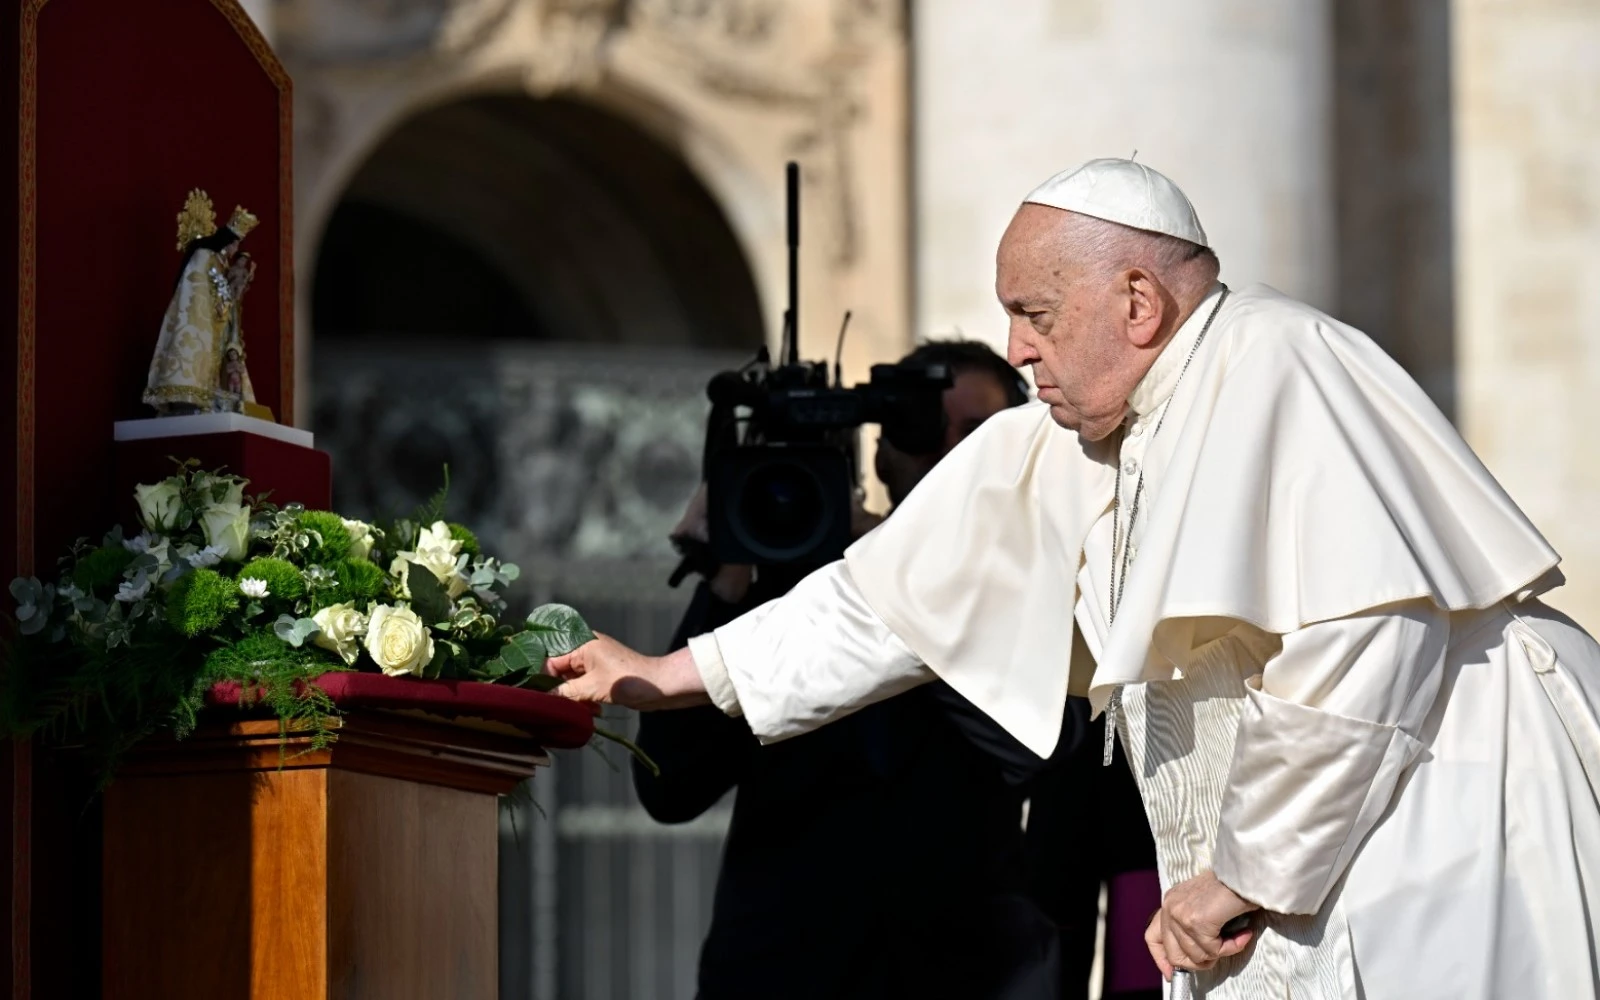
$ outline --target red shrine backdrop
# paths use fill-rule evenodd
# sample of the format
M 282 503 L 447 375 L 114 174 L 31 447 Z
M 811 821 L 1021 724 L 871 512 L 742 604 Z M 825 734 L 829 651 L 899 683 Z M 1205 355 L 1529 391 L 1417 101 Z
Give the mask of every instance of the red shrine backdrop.
M 0 584 L 19 574 L 53 578 L 56 557 L 74 537 L 102 532 L 114 519 L 112 422 L 153 415 L 139 400 L 163 315 L 177 276 L 176 217 L 191 187 L 208 191 L 224 224 L 237 203 L 261 221 L 240 246 L 257 261 L 257 275 L 243 307 L 249 369 L 259 399 L 286 423 L 293 419 L 291 93 L 288 75 L 236 0 L 0 0 L 0 112 L 11 116 L 0 129 L 0 186 L 16 181 L 17 200 L 0 199 L 0 274 L 0 312 L 17 318 L 0 326 L 0 352 L 13 362 L 14 403 L 0 397 L 0 440 L 15 443 L 0 472 Z M 98 943 L 71 939 L 72 889 L 61 872 L 74 864 L 47 767 L 20 745 L 0 773 L 0 791 L 11 821 L 0 826 L 7 903 L 0 917 L 8 933 L 0 963 L 13 1000 L 68 995 L 68 969 Z

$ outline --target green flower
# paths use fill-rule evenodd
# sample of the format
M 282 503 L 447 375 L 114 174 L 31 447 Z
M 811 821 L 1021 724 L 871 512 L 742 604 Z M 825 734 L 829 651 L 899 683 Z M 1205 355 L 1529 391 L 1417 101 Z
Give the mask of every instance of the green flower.
M 72 574 L 74 583 L 86 592 L 93 592 L 115 586 L 121 578 L 124 570 L 136 557 L 135 553 L 120 545 L 102 547 L 88 553 L 77 561 Z
M 287 560 L 265 557 L 252 560 L 241 569 L 238 575 L 239 580 L 261 580 L 267 585 L 268 599 L 291 603 L 304 595 L 304 581 L 300 570 Z
M 450 538 L 461 543 L 460 552 L 464 553 L 471 557 L 475 557 L 481 554 L 481 549 L 476 535 L 469 529 L 459 523 L 448 523 Z
M 198 569 L 179 579 L 169 592 L 166 603 L 167 620 L 177 631 L 191 638 L 219 628 L 229 613 L 237 609 L 240 601 L 240 594 L 236 582 L 210 569 Z
M 320 544 L 313 538 L 312 545 L 303 552 L 303 559 L 309 565 L 320 565 L 328 568 L 349 556 L 352 540 L 350 532 L 340 515 L 325 511 L 304 511 L 297 516 L 297 525 L 300 530 L 320 536 Z
M 338 602 L 352 603 L 362 601 L 376 600 L 384 596 L 390 584 L 390 578 L 382 569 L 370 561 L 353 559 L 340 562 L 334 568 L 338 584 Z

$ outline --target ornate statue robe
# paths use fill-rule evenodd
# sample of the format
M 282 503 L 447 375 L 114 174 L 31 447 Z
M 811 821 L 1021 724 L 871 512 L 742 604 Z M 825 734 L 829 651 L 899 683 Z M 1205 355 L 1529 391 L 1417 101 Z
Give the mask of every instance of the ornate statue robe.
M 186 263 L 167 310 L 150 367 L 143 402 L 161 408 L 183 403 L 210 412 L 219 398 L 223 355 L 233 305 L 231 290 L 216 253 L 207 249 L 196 250 Z
M 786 596 L 690 644 L 711 697 L 768 741 L 796 734 L 938 675 L 1042 756 L 1051 750 L 1069 688 L 1109 707 L 1145 800 L 1166 888 L 1211 867 L 1231 889 L 1263 907 L 1251 949 L 1198 977 L 1205 997 L 1597 998 L 1600 983 L 1600 644 L 1536 598 L 1560 582 L 1556 556 L 1418 387 L 1363 334 L 1259 286 L 1227 297 L 1205 339 L 1200 332 L 1220 289 L 1181 328 L 1130 399 L 1131 416 L 1120 437 L 1086 446 L 1035 404 L 995 416 L 931 472 L 888 522 Z M 1143 477 L 1143 509 L 1129 530 L 1125 506 Z M 1114 566 L 1129 567 L 1112 615 Z

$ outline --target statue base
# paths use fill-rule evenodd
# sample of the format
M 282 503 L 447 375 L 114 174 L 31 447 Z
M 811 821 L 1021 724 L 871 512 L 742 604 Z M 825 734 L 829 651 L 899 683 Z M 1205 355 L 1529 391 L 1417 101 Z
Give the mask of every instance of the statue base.
M 115 495 L 119 501 L 118 519 L 132 524 L 137 511 L 132 500 L 135 485 L 160 481 L 176 471 L 173 460 L 197 459 L 205 470 L 221 470 L 250 480 L 246 493 L 262 495 L 280 507 L 297 501 L 310 509 L 331 508 L 331 459 L 327 453 L 314 449 L 312 432 L 237 413 L 206 413 L 117 422 L 114 426 Z

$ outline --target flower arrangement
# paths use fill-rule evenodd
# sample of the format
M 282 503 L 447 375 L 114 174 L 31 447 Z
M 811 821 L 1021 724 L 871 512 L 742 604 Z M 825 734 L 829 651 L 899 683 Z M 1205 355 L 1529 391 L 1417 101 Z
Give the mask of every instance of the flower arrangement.
M 219 681 L 237 681 L 251 703 L 271 708 L 286 727 L 310 730 L 314 749 L 333 741 L 338 712 L 314 679 L 333 670 L 376 670 L 390 676 L 463 679 L 549 690 L 560 682 L 543 672 L 544 661 L 594 638 L 581 616 L 566 605 L 543 605 L 520 623 L 505 623 L 504 589 L 518 577 L 518 568 L 484 553 L 471 530 L 443 520 L 444 490 L 412 517 L 380 526 L 292 504 L 281 508 L 245 494 L 246 479 L 199 469 L 193 460 L 163 481 L 135 488 L 142 532 L 129 538 L 116 526 L 96 545 L 82 538 L 62 560 L 56 583 L 18 577 L 9 587 L 16 602 L 14 638 L 0 663 L 0 734 L 18 737 L 44 731 L 91 751 L 107 780 L 120 753 L 163 729 L 181 738 L 193 729 L 207 691 Z M 597 728 L 597 733 L 638 751 L 622 737 Z

